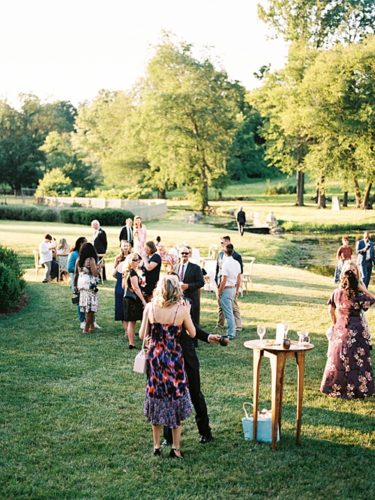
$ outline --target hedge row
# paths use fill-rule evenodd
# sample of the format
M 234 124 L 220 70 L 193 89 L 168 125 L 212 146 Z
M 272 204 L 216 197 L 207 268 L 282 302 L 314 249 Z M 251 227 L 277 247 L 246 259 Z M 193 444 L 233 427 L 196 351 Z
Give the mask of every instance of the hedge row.
M 5 312 L 18 305 L 20 299 L 25 286 L 25 282 L 22 278 L 23 272 L 16 253 L 12 250 L 0 246 L 0 310 L 1 312 Z
M 60 222 L 76 224 L 89 225 L 93 219 L 98 219 L 102 225 L 113 226 L 123 225 L 126 218 L 133 218 L 134 214 L 128 210 L 116 209 L 75 208 L 43 208 L 35 206 L 19 205 L 0 205 L 0 219 L 9 220 L 37 221 L 56 222 Z

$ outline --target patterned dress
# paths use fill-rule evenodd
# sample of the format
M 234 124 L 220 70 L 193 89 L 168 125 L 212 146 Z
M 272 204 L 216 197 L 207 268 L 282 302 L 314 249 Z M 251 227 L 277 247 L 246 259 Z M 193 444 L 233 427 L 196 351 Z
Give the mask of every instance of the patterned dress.
M 90 267 L 90 258 L 86 259 L 82 268 L 78 268 L 79 272 L 78 280 L 77 285 L 79 292 L 79 303 L 80 311 L 85 313 L 90 312 L 98 312 L 98 293 L 94 291 L 92 287 L 96 285 L 96 278 L 92 275 Z
M 370 352 L 370 335 L 367 325 L 362 316 L 363 312 L 369 308 L 375 301 L 375 299 L 371 299 L 363 294 L 348 298 L 344 290 L 336 289 L 327 303 L 335 307 L 337 318 L 328 352 L 328 357 L 322 381 L 320 390 L 327 395 L 346 399 L 367 397 L 373 395 L 375 391 Z
M 147 376 L 146 392 L 144 408 L 144 414 L 153 425 L 161 425 L 171 428 L 179 427 L 182 421 L 192 413 L 192 405 L 190 397 L 181 346 L 179 342 L 182 327 L 172 324 L 162 324 L 154 321 L 151 325 L 151 339 L 147 356 L 146 370 Z

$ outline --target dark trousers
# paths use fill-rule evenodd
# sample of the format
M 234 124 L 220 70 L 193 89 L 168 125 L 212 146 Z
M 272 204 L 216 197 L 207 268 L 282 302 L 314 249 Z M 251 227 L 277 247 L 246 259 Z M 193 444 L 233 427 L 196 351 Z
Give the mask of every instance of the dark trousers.
M 365 260 L 362 262 L 363 282 L 365 285 L 367 289 L 368 287 L 371 279 L 372 269 L 372 261 L 370 260 Z
M 199 365 L 199 361 L 194 350 L 190 349 L 183 352 L 185 363 L 185 368 L 189 385 L 189 390 L 193 406 L 196 414 L 195 418 L 199 433 L 200 435 L 211 436 L 211 429 L 209 425 L 209 419 L 207 411 L 207 408 L 204 396 L 201 391 Z M 164 427 L 164 437 L 168 442 L 172 443 L 172 433 L 170 428 Z

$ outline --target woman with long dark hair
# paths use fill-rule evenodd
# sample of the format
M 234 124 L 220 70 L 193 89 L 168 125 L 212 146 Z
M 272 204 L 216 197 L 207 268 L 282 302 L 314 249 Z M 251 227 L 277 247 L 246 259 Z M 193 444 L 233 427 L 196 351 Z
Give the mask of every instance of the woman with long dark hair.
M 370 355 L 370 335 L 363 320 L 362 313 L 375 303 L 375 299 L 359 290 L 358 278 L 351 269 L 343 273 L 339 288 L 334 291 L 329 301 L 329 312 L 333 326 L 333 331 L 328 352 L 328 357 L 320 389 L 324 393 L 330 396 L 347 399 L 369 397 L 375 392 Z
M 100 266 L 97 265 L 98 257 L 94 247 L 91 243 L 86 242 L 81 246 L 77 263 L 78 278 L 77 282 L 77 286 L 79 293 L 79 304 L 81 312 L 84 312 L 86 316 L 85 333 L 92 333 L 94 330 L 94 315 L 98 310 L 98 292 L 96 280 L 100 272 Z
M 125 267 L 125 261 L 131 250 L 131 244 L 126 240 L 121 240 L 120 245 L 120 253 L 116 256 L 114 264 L 114 269 L 113 276 L 116 280 L 115 291 L 115 321 L 121 321 L 124 329 L 125 335 L 127 330 L 127 321 L 125 321 L 124 313 L 123 300 L 125 291 L 122 283 L 123 279 L 123 275 Z
M 68 257 L 67 266 L 70 278 L 70 283 L 72 291 L 74 291 L 74 278 L 76 262 L 78 258 L 80 249 L 83 243 L 87 242 L 86 237 L 79 237 L 76 241 L 74 246 L 71 251 Z M 82 311 L 81 313 L 79 304 L 77 304 L 78 317 L 80 324 L 80 328 L 84 330 L 85 324 L 85 315 Z

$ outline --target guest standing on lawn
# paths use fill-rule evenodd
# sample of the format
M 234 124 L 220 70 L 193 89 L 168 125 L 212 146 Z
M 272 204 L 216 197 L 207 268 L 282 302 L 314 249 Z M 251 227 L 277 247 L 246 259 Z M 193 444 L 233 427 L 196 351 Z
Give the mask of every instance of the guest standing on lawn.
M 362 240 L 358 241 L 356 249 L 358 256 L 358 264 L 360 267 L 362 272 L 363 282 L 368 289 L 371 279 L 372 269 L 373 263 L 375 264 L 375 255 L 374 244 L 371 240 L 369 231 L 365 231 Z
M 55 242 L 50 234 L 46 234 L 43 241 L 39 244 L 39 258 L 40 264 L 44 266 L 45 270 L 44 278 L 42 283 L 48 283 L 51 278 L 51 272 L 53 257 L 53 249 L 57 248 Z
M 129 345 L 129 349 L 135 349 L 135 325 L 137 320 L 142 320 L 143 310 L 146 303 L 140 288 L 141 280 L 139 267 L 141 260 L 140 254 L 134 252 L 128 255 L 125 262 L 122 286 L 125 291 L 124 300 L 124 321 L 127 322 L 127 334 Z
M 143 257 L 143 264 L 142 268 L 146 282 L 144 287 L 143 292 L 146 302 L 150 301 L 155 288 L 159 279 L 161 268 L 162 261 L 161 256 L 157 252 L 156 244 L 152 241 L 148 241 L 145 245 L 145 254 Z
M 362 318 L 362 311 L 366 311 L 369 307 L 375 303 L 375 299 L 359 291 L 358 286 L 358 279 L 353 271 L 349 270 L 344 273 L 339 288 L 334 291 L 329 301 L 329 313 L 334 327 L 328 353 L 328 357 L 320 389 L 324 393 L 330 396 L 346 399 L 367 397 L 373 395 L 375 391 L 370 354 L 370 336 Z
M 233 304 L 237 296 L 240 285 L 241 273 L 241 267 L 238 261 L 233 258 L 233 253 L 234 249 L 232 243 L 225 246 L 224 252 L 225 254 L 221 270 L 221 279 L 218 291 L 218 295 L 221 307 L 227 322 L 227 334 L 230 339 L 234 339 L 236 335 L 236 328 L 233 310 Z
M 192 407 L 180 341 L 180 337 L 183 325 L 191 338 L 197 335 L 190 314 L 190 307 L 182 301 L 182 293 L 178 278 L 173 275 L 165 275 L 159 282 L 153 300 L 146 306 L 139 335 L 141 339 L 150 336 L 147 355 L 147 380 L 144 413 L 152 425 L 154 449 L 154 455 L 160 455 L 160 441 L 161 431 L 163 426 L 171 428 L 173 441 L 169 456 L 173 458 L 182 458 L 180 447 L 181 423 L 192 413 Z
M 147 238 L 147 231 L 146 227 L 142 222 L 141 216 L 136 216 L 134 219 L 133 231 L 134 251 L 140 255 L 143 256 L 145 250 L 144 248 Z
M 348 236 L 342 236 L 342 244 L 337 251 L 336 255 L 337 263 L 335 273 L 335 277 L 334 282 L 339 284 L 340 280 L 340 276 L 342 268 L 345 262 L 350 261 L 353 253 L 352 249 L 349 245 L 349 240 Z
M 74 280 L 75 268 L 77 260 L 79 256 L 79 251 L 82 245 L 87 242 L 86 237 L 80 237 L 76 240 L 75 245 L 68 256 L 67 267 L 70 278 L 70 286 L 73 293 L 75 287 L 74 284 Z M 78 302 L 77 307 L 78 317 L 80 324 L 80 328 L 83 329 L 85 328 L 85 313 L 80 311 L 80 307 Z
M 115 257 L 113 276 L 116 280 L 115 291 L 115 321 L 121 321 L 124 329 L 125 335 L 127 330 L 127 323 L 124 317 L 124 299 L 123 276 L 124 271 L 125 267 L 125 261 L 131 250 L 131 246 L 129 242 L 125 240 L 121 240 L 120 247 L 120 254 Z
M 98 297 L 97 278 L 100 272 L 100 266 L 97 265 L 98 257 L 94 247 L 91 243 L 83 243 L 80 249 L 77 265 L 78 278 L 77 279 L 77 288 L 79 292 L 79 303 L 81 312 L 85 312 L 86 320 L 84 332 L 87 333 L 92 333 L 95 328 L 94 322 L 95 320 L 94 314 L 98 311 Z

